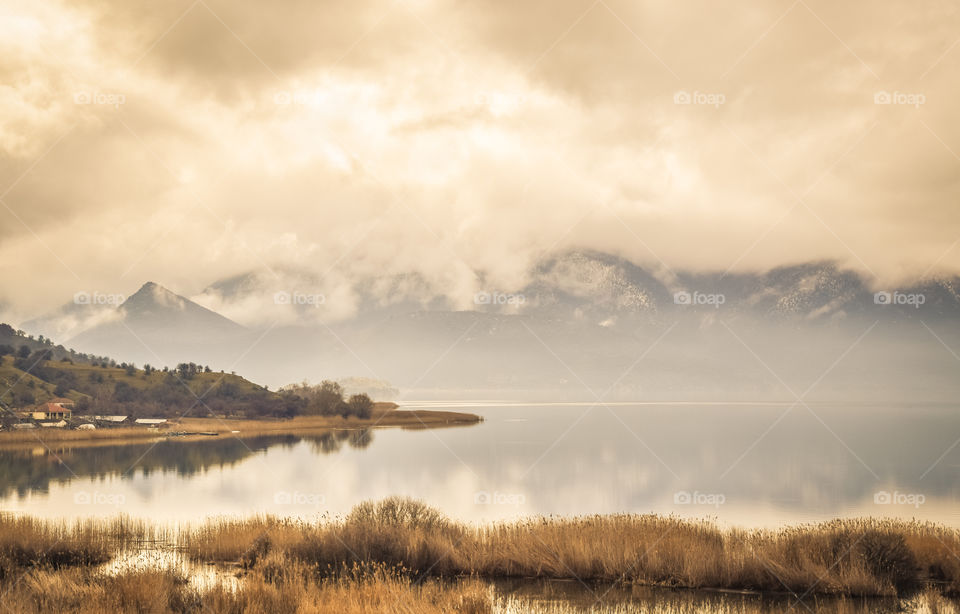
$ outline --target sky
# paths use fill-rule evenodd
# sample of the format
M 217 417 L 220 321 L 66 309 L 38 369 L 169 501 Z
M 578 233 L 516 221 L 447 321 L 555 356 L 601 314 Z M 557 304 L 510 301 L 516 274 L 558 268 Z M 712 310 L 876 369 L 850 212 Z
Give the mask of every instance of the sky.
M 230 0 L 0 0 L 0 313 L 36 314 L 69 300 L 77 291 L 129 294 L 149 279 L 191 297 L 219 279 L 250 272 L 280 280 L 290 273 L 312 276 L 330 294 L 362 279 L 417 273 L 427 292 L 467 302 L 482 282 L 506 289 L 521 286 L 532 264 L 552 253 L 578 249 L 608 252 L 656 270 L 752 271 L 825 258 L 860 272 L 878 287 L 904 279 L 956 273 L 960 266 L 960 124 L 956 121 L 960 63 L 960 6 L 953 2 L 783 0 L 711 1 L 532 0 L 523 2 L 407 0 L 277 0 L 268 4 Z

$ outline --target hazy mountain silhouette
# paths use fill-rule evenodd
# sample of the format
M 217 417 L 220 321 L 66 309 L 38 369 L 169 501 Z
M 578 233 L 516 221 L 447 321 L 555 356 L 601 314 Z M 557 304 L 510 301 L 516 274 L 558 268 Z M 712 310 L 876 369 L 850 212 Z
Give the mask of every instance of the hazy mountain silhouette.
M 806 263 L 753 274 L 652 271 L 606 253 L 567 253 L 540 262 L 523 288 L 485 288 L 470 310 L 455 309 L 446 298 L 429 295 L 425 282 L 416 276 L 358 281 L 353 290 L 353 311 L 346 317 L 322 318 L 331 305 L 288 305 L 287 319 L 243 326 L 150 282 L 116 309 L 112 319 L 69 338 L 68 346 L 139 363 L 171 364 L 185 360 L 208 363 L 215 369 L 233 370 L 273 387 L 296 381 L 357 376 L 381 379 L 419 395 L 455 391 L 502 397 L 609 398 L 773 398 L 790 401 L 813 384 L 824 399 L 953 399 L 958 391 L 955 359 L 947 348 L 960 349 L 960 278 L 917 281 L 902 288 L 874 289 L 865 277 L 827 262 Z M 200 296 L 232 313 L 236 305 L 277 307 L 277 279 L 250 273 L 214 283 Z M 297 273 L 296 283 L 306 289 L 318 281 Z
M 134 361 L 138 363 L 171 364 L 182 361 L 209 362 L 209 357 L 230 354 L 230 350 L 249 333 L 246 328 L 153 282 L 148 282 L 113 310 L 105 321 L 79 333 L 66 341 L 67 345 L 89 352 L 114 356 L 119 360 Z

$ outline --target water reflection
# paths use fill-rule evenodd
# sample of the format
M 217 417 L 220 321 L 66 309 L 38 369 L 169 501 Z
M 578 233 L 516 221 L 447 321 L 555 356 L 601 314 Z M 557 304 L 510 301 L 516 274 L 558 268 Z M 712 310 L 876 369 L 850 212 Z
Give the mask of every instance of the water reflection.
M 200 441 L 165 439 L 145 443 L 83 447 L 64 445 L 37 446 L 31 449 L 0 450 L 0 497 L 24 497 L 29 493 L 47 493 L 52 483 L 62 484 L 83 478 L 103 479 L 108 477 L 147 478 L 156 472 L 169 472 L 186 479 L 212 468 L 225 469 L 230 468 L 256 454 L 260 454 L 273 447 L 289 449 L 305 441 L 316 454 L 334 454 L 340 452 L 344 445 L 357 449 L 367 448 L 374 441 L 371 429 L 342 429 L 307 435 L 264 435 L 244 438 L 223 436 Z
M 361 501 L 399 495 L 417 497 L 462 521 L 487 521 L 542 514 L 657 513 L 709 518 L 745 526 L 772 526 L 858 515 L 922 519 L 958 526 L 960 446 L 960 414 L 955 406 L 882 407 L 878 406 L 688 405 L 474 405 L 460 408 L 483 415 L 484 422 L 469 427 L 419 430 L 339 430 L 316 435 L 278 435 L 237 439 L 228 435 L 197 442 L 170 441 L 148 444 L 28 451 L 0 451 L 0 509 L 50 516 L 125 514 L 163 520 L 194 519 L 210 515 L 268 513 L 309 518 L 344 513 Z M 119 502 L 115 507 L 77 506 L 75 501 L 99 500 Z

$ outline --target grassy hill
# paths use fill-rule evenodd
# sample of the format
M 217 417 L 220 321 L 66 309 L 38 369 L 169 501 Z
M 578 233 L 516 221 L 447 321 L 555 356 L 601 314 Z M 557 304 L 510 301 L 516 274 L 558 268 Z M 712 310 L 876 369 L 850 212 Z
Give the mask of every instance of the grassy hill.
M 192 410 L 190 415 L 208 415 L 211 411 L 217 414 L 248 416 L 296 414 L 296 407 L 286 408 L 288 398 L 270 391 L 235 374 L 200 371 L 193 373 L 176 370 L 148 370 L 125 366 L 110 366 L 104 362 L 96 365 L 42 359 L 32 354 L 25 358 L 10 356 L 0 357 L 0 407 L 9 410 L 25 408 L 46 402 L 58 397 L 65 397 L 75 401 L 77 413 L 113 413 L 140 416 L 166 416 Z
M 0 323 L 0 412 L 8 417 L 16 410 L 29 408 L 58 397 L 68 398 L 76 402 L 75 413 L 132 415 L 136 417 L 157 416 L 178 416 L 187 412 L 192 416 L 287 417 L 304 414 L 361 414 L 364 404 L 344 401 L 340 392 L 321 401 L 293 391 L 273 392 L 234 373 L 214 372 L 205 366 L 184 362 L 174 367 L 153 368 L 146 364 L 141 368 L 102 357 L 79 353 L 42 338 L 35 339 Z
M 285 413 L 284 398 L 235 374 L 216 373 L 194 363 L 184 363 L 173 369 L 155 369 L 146 365 L 140 368 L 103 357 L 79 353 L 44 338 L 34 338 L 0 323 L 0 407 L 7 410 L 24 408 L 45 402 L 57 397 L 66 397 L 76 402 L 78 412 L 119 413 L 134 415 L 165 415 L 194 409 L 197 416 L 211 412 L 255 415 Z

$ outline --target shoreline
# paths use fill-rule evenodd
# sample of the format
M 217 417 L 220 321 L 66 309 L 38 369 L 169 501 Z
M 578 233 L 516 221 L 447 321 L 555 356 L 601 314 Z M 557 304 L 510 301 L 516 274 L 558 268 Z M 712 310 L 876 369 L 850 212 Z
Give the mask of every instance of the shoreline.
M 471 413 L 435 410 L 404 410 L 394 403 L 377 402 L 374 406 L 374 415 L 368 419 L 334 416 L 299 416 L 288 419 L 247 419 L 204 417 L 192 417 L 173 419 L 163 429 L 133 426 L 99 428 L 94 430 L 58 429 L 41 428 L 18 431 L 0 431 L 0 450 L 31 447 L 41 444 L 69 445 L 76 447 L 145 443 L 159 439 L 183 441 L 201 441 L 223 436 L 248 437 L 267 435 L 306 434 L 331 430 L 377 428 L 397 428 L 414 430 L 474 425 L 483 421 L 481 417 Z

